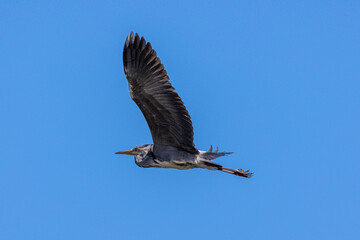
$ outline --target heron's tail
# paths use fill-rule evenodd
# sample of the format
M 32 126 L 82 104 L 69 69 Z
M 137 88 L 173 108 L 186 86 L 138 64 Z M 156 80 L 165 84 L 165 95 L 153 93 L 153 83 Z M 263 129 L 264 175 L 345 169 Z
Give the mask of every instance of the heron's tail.
M 213 152 L 212 149 L 212 145 L 210 145 L 210 147 L 208 151 L 206 152 L 202 152 L 200 153 L 200 157 L 206 160 L 211 160 L 215 159 L 219 157 L 225 156 L 234 153 L 232 152 L 228 152 L 222 151 L 224 152 L 218 152 L 218 146 Z

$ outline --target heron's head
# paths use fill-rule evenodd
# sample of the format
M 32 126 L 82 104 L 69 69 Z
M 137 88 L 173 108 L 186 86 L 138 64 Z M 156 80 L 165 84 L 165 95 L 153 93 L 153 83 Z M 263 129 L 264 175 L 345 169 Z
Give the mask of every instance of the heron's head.
M 118 154 L 133 155 L 135 156 L 140 155 L 146 155 L 151 148 L 151 145 L 149 144 L 144 144 L 146 145 L 141 145 L 129 150 L 128 150 L 117 152 L 114 154 Z

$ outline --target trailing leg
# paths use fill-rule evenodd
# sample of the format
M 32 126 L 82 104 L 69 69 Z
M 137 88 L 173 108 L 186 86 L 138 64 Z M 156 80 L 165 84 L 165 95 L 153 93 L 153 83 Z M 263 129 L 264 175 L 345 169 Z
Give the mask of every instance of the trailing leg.
M 249 172 L 249 170 L 246 171 L 242 169 L 234 169 L 226 168 L 217 163 L 211 161 L 203 160 L 202 160 L 200 165 L 197 167 L 204 168 L 205 168 L 209 170 L 220 170 L 224 172 L 230 173 L 235 175 L 244 177 L 249 178 L 253 177 L 253 173 Z
M 235 175 L 244 177 L 249 178 L 251 178 L 253 175 L 254 174 L 248 171 L 250 170 L 246 170 L 246 171 L 242 169 L 233 169 L 222 167 L 220 168 L 222 169 L 218 169 L 224 172 L 230 173 Z

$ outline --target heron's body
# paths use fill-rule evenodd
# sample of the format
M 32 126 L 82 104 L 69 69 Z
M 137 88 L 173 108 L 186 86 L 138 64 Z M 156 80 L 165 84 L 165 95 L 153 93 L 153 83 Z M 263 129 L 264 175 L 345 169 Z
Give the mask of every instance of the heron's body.
M 201 151 L 197 154 L 192 154 L 174 147 L 168 146 L 156 146 L 156 148 L 151 144 L 147 144 L 136 147 L 142 149 L 142 154 L 136 155 L 135 157 L 135 161 L 138 166 L 145 168 L 172 168 L 181 170 L 185 170 L 195 168 L 204 168 L 212 170 L 217 170 L 220 165 L 211 162 L 212 159 L 232 153 L 220 153 L 207 151 Z
M 166 72 L 150 43 L 146 43 L 145 39 L 131 33 L 127 37 L 124 48 L 123 57 L 125 74 L 129 84 L 130 95 L 142 112 L 150 128 L 154 144 L 145 144 L 126 151 L 118 152 L 116 154 L 123 154 L 134 155 L 136 164 L 141 167 L 146 168 L 171 168 L 183 170 L 194 168 L 202 168 L 212 170 L 219 170 L 240 176 L 247 177 L 251 177 L 252 173 L 239 169 L 233 169 L 225 168 L 211 160 L 230 154 L 230 152 L 218 152 L 218 147 L 212 152 L 212 147 L 207 151 L 200 151 L 196 149 L 193 140 L 193 129 L 191 119 L 180 97 L 170 83 Z

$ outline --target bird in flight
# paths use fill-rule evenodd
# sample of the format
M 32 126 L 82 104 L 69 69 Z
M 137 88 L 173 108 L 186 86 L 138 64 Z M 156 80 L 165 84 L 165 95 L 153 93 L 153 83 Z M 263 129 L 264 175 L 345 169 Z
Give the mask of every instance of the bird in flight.
M 181 99 L 169 81 L 168 75 L 156 53 L 152 48 L 150 43 L 145 41 L 144 37 L 140 38 L 138 34 L 131 32 L 126 39 L 123 52 L 123 62 L 125 75 L 128 81 L 130 94 L 131 97 L 141 110 L 146 120 L 151 132 L 153 144 L 147 144 L 138 146 L 132 149 L 118 152 L 115 154 L 125 154 L 135 156 L 135 163 L 142 168 L 171 168 L 183 170 L 195 168 L 201 168 L 211 170 L 217 170 L 248 178 L 252 177 L 253 173 L 240 169 L 234 169 L 226 168 L 212 161 L 217 158 L 231 154 L 233 152 L 218 152 L 218 147 L 213 151 L 211 145 L 208 151 L 201 151 L 195 148 L 193 141 L 193 128 L 190 116 Z

